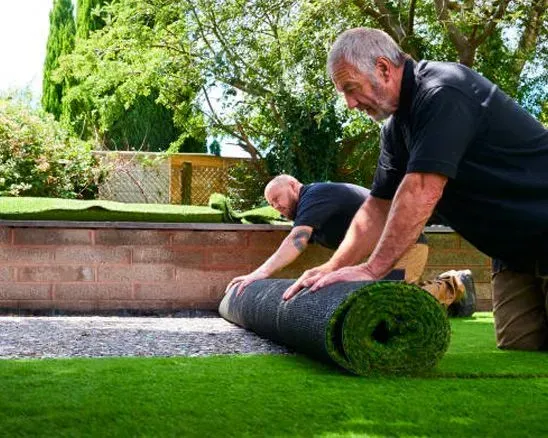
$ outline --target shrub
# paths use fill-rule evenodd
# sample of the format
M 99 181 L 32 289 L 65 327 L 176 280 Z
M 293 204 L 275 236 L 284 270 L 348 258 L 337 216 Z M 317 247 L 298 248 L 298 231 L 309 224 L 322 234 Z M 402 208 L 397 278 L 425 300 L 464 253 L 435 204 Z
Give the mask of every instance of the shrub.
M 27 196 L 93 199 L 104 172 L 93 156 L 89 144 L 69 137 L 52 116 L 9 99 L 0 99 L 0 196 Z
M 243 161 L 230 167 L 228 173 L 228 178 L 227 195 L 232 208 L 239 211 L 243 211 L 257 207 L 267 205 L 263 192 L 266 185 L 271 178 L 263 161 Z

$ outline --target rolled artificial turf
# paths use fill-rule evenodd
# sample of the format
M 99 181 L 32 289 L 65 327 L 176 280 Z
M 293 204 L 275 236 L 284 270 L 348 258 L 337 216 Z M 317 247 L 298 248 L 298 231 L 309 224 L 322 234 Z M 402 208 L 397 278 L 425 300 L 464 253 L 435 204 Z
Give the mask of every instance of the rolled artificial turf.
M 287 302 L 282 299 L 283 292 L 292 284 L 293 280 L 259 280 L 248 286 L 241 296 L 236 296 L 234 288 L 225 295 L 218 310 L 222 317 L 267 338 L 324 361 L 333 362 L 353 373 L 360 375 L 388 374 L 393 375 L 415 375 L 425 373 L 435 367 L 448 348 L 450 337 L 450 327 L 445 311 L 434 297 L 418 287 L 400 282 L 385 281 L 377 282 L 355 282 L 337 283 L 321 289 L 312 294 L 306 289 Z

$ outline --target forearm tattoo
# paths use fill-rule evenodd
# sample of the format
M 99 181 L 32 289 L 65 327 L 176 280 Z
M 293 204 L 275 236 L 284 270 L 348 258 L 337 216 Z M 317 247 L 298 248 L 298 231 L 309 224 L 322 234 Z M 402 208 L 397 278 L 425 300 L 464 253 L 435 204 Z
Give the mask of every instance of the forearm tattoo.
M 310 232 L 303 230 L 299 230 L 301 231 L 296 232 L 292 239 L 293 246 L 300 252 L 302 252 L 305 250 L 309 240 L 311 236 Z

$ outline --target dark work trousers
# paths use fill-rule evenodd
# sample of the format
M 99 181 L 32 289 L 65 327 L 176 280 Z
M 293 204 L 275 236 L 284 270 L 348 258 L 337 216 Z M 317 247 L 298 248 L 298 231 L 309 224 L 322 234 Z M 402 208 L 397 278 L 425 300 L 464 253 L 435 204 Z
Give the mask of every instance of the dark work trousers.
M 493 275 L 492 279 L 493 293 L 493 306 L 496 332 L 497 346 L 504 349 L 527 350 L 544 350 L 548 348 L 548 271 L 543 263 L 534 263 L 525 269 L 514 270 L 496 259 L 493 264 Z

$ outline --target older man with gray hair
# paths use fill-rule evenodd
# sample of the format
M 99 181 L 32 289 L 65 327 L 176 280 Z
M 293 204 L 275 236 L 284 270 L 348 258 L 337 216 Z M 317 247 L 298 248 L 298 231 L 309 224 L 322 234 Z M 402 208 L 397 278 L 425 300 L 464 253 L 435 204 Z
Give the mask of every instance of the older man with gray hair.
M 375 280 L 383 277 L 416 240 L 434 210 L 449 225 L 479 249 L 493 258 L 493 299 L 497 344 L 501 348 L 528 350 L 547 349 L 548 340 L 548 131 L 533 117 L 490 81 L 462 64 L 424 61 L 415 62 L 385 33 L 377 29 L 357 28 L 342 33 L 334 43 L 328 58 L 328 72 L 337 90 L 344 95 L 348 107 L 363 111 L 376 121 L 388 119 L 382 128 L 381 151 L 371 193 L 356 215 L 344 240 L 329 261 L 321 266 L 305 272 L 285 294 L 288 299 L 305 286 L 313 291 L 335 282 L 350 280 Z M 370 253 L 367 263 L 355 265 Z

